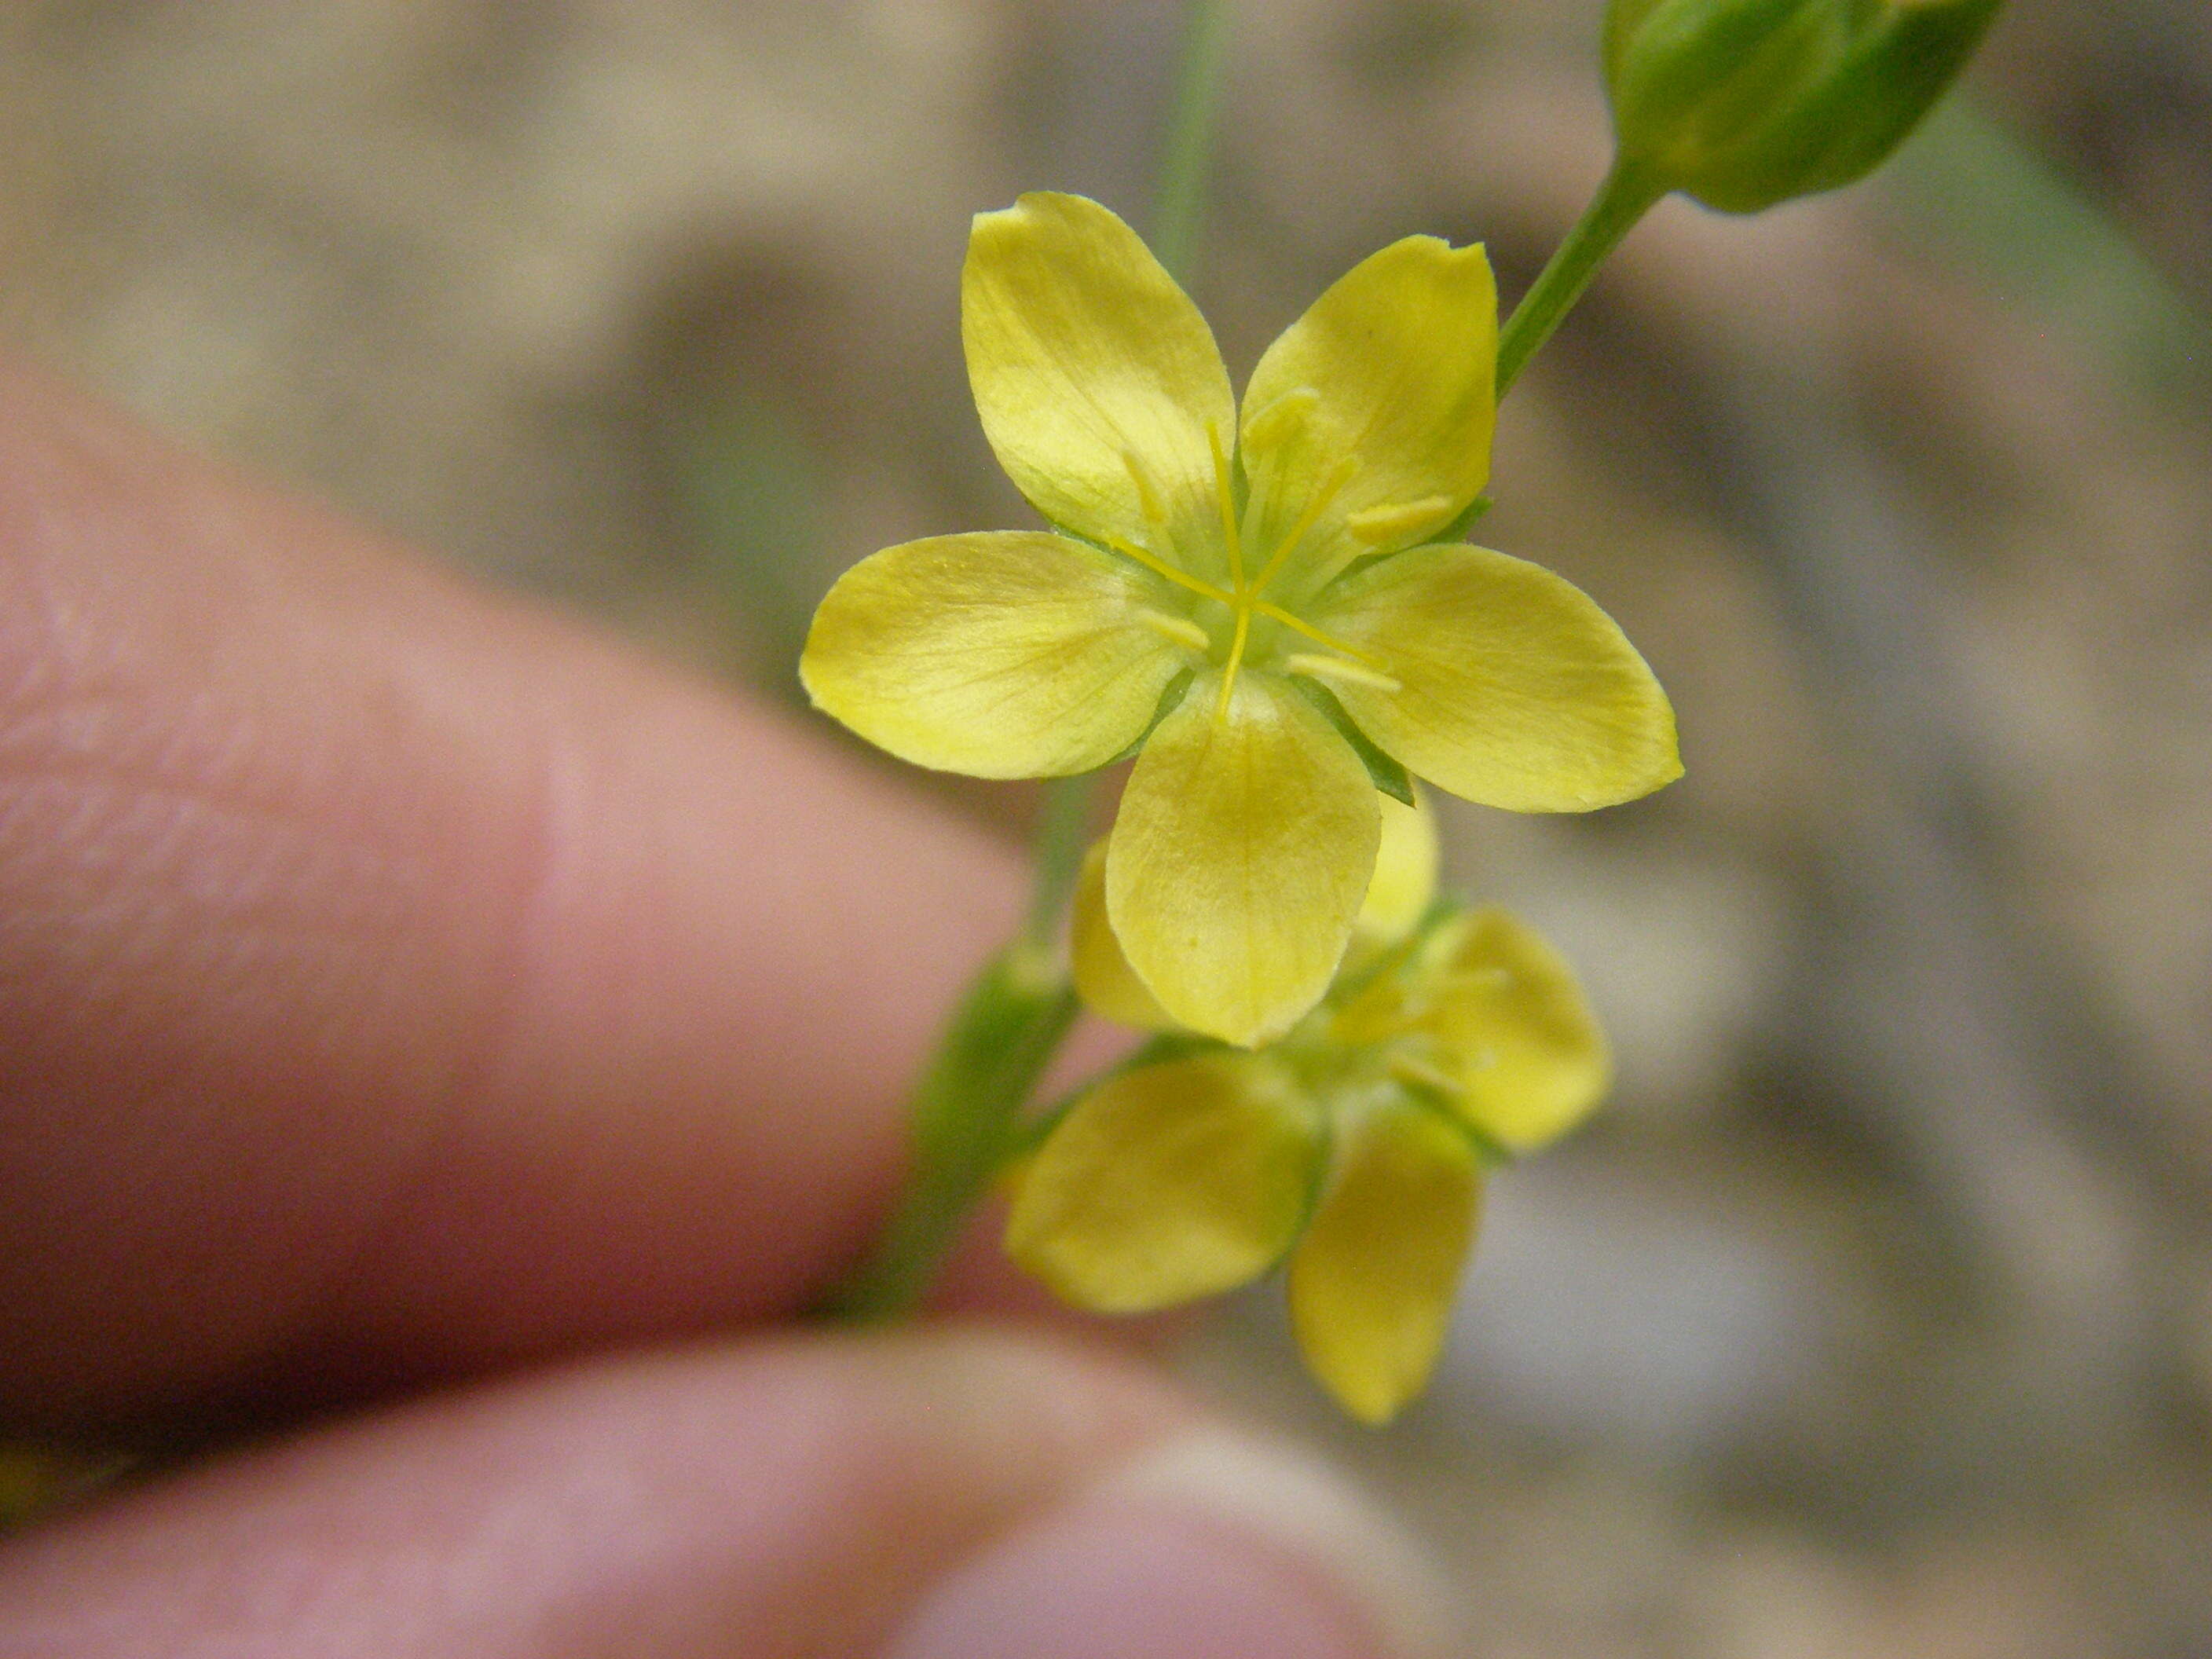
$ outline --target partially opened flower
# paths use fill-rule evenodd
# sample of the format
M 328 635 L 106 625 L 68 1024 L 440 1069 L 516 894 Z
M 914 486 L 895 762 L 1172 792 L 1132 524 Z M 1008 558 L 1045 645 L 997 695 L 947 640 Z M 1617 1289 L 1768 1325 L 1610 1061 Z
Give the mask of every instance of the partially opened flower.
M 1640 656 L 1585 594 L 1531 563 L 1438 538 L 1474 504 L 1486 481 L 1494 408 L 1496 293 L 1483 251 L 1414 236 L 1381 250 L 1332 286 L 1261 357 L 1239 412 L 1213 339 L 1194 307 L 1126 224 L 1085 198 L 1038 193 L 975 221 L 963 280 L 963 329 L 971 381 L 986 433 L 1007 473 L 1054 529 L 941 536 L 883 550 L 846 573 L 819 608 L 801 665 L 816 705 L 904 760 L 984 777 L 1060 776 L 1097 768 L 1141 744 L 1105 857 L 1104 902 L 1120 945 L 1146 992 L 1183 1025 L 1243 1045 L 1286 1030 L 1329 986 L 1370 884 L 1380 831 L 1378 781 L 1402 792 L 1406 769 L 1473 801 L 1522 811 L 1581 811 L 1636 798 L 1680 775 L 1671 708 Z
M 1604 1093 L 1610 1069 L 1603 1039 L 1568 968 L 1537 934 L 1500 910 L 1437 910 L 1426 904 L 1425 827 L 1392 802 L 1393 825 L 1351 962 L 1327 999 L 1278 1044 L 1253 1053 L 1210 1043 L 1115 1074 L 1077 1100 L 1017 1175 L 1007 1235 L 1009 1254 L 1069 1302 L 1099 1312 L 1146 1312 L 1238 1286 L 1285 1262 L 1293 1327 L 1310 1369 L 1350 1413 L 1370 1423 L 1387 1420 L 1423 1387 L 1439 1352 L 1457 1280 L 1474 1240 L 1484 1164 L 1545 1144 L 1577 1122 Z M 1094 860 L 1079 898 L 1079 985 L 1115 1018 L 1141 1021 L 1101 921 L 1103 875 Z M 1422 921 L 1404 926 L 1407 896 Z

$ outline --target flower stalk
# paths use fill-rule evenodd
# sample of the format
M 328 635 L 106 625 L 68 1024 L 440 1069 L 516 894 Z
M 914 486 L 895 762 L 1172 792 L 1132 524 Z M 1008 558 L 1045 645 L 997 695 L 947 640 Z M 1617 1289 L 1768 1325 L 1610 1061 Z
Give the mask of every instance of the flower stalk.
M 915 1090 L 910 1110 L 912 1164 L 893 1215 L 868 1261 L 832 1298 L 830 1312 L 862 1323 L 894 1320 L 913 1312 L 1017 1139 L 1019 1115 L 1078 1012 L 1076 994 L 1055 957 L 1024 937 L 1006 947 L 985 966 L 960 1002 Z
M 1589 285 L 1601 264 L 1668 189 L 1664 181 L 1645 169 L 1617 161 L 1594 198 L 1500 330 L 1497 370 L 1497 396 L 1501 403 L 1530 359 L 1550 337 Z

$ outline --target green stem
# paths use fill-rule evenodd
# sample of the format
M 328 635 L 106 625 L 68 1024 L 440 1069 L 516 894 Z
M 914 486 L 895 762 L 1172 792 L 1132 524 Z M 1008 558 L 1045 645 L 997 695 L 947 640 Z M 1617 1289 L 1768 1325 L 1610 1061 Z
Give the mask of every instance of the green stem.
M 1224 0 L 1194 0 L 1188 10 L 1174 100 L 1174 112 L 1161 161 L 1149 240 L 1156 258 L 1180 282 L 1188 282 L 1204 200 L 1229 39 L 1230 9 Z
M 1501 402 L 1534 354 L 1550 337 L 1589 284 L 1602 261 L 1667 190 L 1649 173 L 1617 162 L 1577 222 L 1517 306 L 1499 335 L 1496 393 Z
M 911 1108 L 912 1166 L 893 1214 L 872 1257 L 832 1299 L 831 1312 L 867 1323 L 896 1319 L 915 1310 L 1014 1142 L 1021 1110 L 1077 1013 L 1077 999 L 1056 964 L 1019 939 L 988 963 L 960 1004 L 915 1091 Z
M 1097 774 L 1085 774 L 1052 780 L 1047 786 L 1036 832 L 1032 898 L 1023 938 L 1041 954 L 1048 953 L 1056 943 L 1088 845 Z

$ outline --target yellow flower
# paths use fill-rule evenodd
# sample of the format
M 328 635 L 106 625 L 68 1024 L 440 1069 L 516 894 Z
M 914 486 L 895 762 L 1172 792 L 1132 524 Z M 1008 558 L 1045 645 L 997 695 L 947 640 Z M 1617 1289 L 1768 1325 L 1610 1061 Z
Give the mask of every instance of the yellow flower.
M 1237 1286 L 1285 1261 L 1292 1324 L 1309 1367 L 1346 1410 L 1370 1424 L 1387 1421 L 1424 1386 L 1440 1350 L 1455 1285 L 1474 1236 L 1483 1165 L 1498 1156 L 1534 1149 L 1571 1127 L 1598 1102 L 1610 1078 L 1606 1044 L 1570 969 L 1537 934 L 1500 910 L 1433 912 L 1426 902 L 1435 852 L 1425 817 L 1390 802 L 1383 856 L 1345 974 L 1326 1000 L 1275 1046 L 1249 1053 L 1193 1039 L 1183 1051 L 1115 1074 L 1078 1099 L 1016 1175 L 1006 1245 L 1013 1258 L 1070 1303 L 1100 1312 L 1146 1312 Z M 1094 857 L 1078 898 L 1078 985 L 1114 1017 L 1153 1024 L 1124 994 L 1133 978 L 1110 960 L 1111 936 L 1103 924 L 1104 872 Z
M 975 221 L 962 282 L 963 338 L 982 425 L 1004 469 L 1054 529 L 935 537 L 880 550 L 843 575 L 817 612 L 800 669 L 815 704 L 903 760 L 988 778 L 1064 775 L 1100 767 L 1141 744 L 1106 855 L 1105 897 L 1113 930 L 1147 992 L 1185 1025 L 1243 1046 L 1279 1036 L 1316 1002 L 1340 964 L 1373 867 L 1381 823 L 1377 784 L 1402 766 L 1468 799 L 1519 811 L 1582 811 L 1638 797 L 1680 775 L 1671 708 L 1640 656 L 1585 594 L 1534 565 L 1468 544 L 1435 541 L 1475 501 L 1486 482 L 1494 411 L 1495 289 L 1484 252 L 1416 236 L 1382 249 L 1337 282 L 1261 357 L 1239 412 L 1214 341 L 1196 308 L 1121 220 L 1082 197 L 1036 193 Z

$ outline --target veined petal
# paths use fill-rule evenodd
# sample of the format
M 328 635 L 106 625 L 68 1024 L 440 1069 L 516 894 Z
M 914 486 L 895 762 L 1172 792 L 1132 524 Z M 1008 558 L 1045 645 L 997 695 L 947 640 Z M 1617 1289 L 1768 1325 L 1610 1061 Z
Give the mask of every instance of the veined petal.
M 1489 908 L 1464 916 L 1442 984 L 1419 1026 L 1440 1042 L 1448 1057 L 1446 1068 L 1460 1086 L 1455 1104 L 1479 1133 L 1516 1152 L 1534 1151 L 1583 1120 L 1611 1085 L 1608 1044 L 1570 966 L 1540 935 L 1504 911 Z
M 1338 1131 L 1333 1182 L 1290 1263 L 1288 1291 L 1293 1327 L 1309 1369 L 1350 1413 L 1371 1425 L 1385 1423 L 1425 1386 L 1443 1344 L 1459 1277 L 1474 1238 L 1480 1178 L 1473 1150 L 1462 1134 L 1425 1108 L 1396 1097 L 1347 1116 Z
M 1130 966 L 1108 921 L 1105 893 L 1108 841 L 1103 836 L 1088 849 L 1079 878 L 1070 922 L 1070 952 L 1074 985 L 1087 1006 L 1108 1018 L 1142 1030 L 1170 1030 L 1176 1024 Z
M 1077 1103 L 1046 1139 L 1019 1177 L 1008 1223 L 1006 1248 L 1014 1261 L 1074 1305 L 1105 1313 L 1145 1313 L 1247 1283 L 1273 1264 L 1288 1247 L 1308 1207 L 1321 1140 L 1317 1117 L 1284 1067 L 1267 1056 L 1218 1053 L 1133 1069 L 1106 1081 Z
M 1039 191 L 975 220 L 962 282 L 963 335 L 973 393 L 988 439 L 1011 480 L 1048 520 L 1100 540 L 1124 539 L 1210 580 L 1221 577 L 1222 535 L 1207 423 L 1227 445 L 1235 422 L 1232 391 L 1212 335 L 1198 310 L 1131 228 L 1107 209 L 1083 197 Z
M 1109 843 L 1106 886 L 1109 918 L 1128 961 L 1162 1006 L 1181 1024 L 1226 1042 L 1250 1046 L 1278 1036 L 1319 1000 L 1339 964 L 1373 871 L 1380 832 L 1379 795 L 1352 749 L 1300 693 L 1274 675 L 1248 671 L 1237 681 L 1227 708 L 1219 707 L 1219 676 L 1207 672 L 1148 738 L 1127 787 Z
M 1451 793 L 1481 804 L 1523 811 L 1584 811 L 1638 798 L 1681 775 L 1672 708 L 1650 669 L 1611 618 L 1577 587 L 1538 566 L 1492 550 L 1455 544 L 1416 548 L 1356 572 L 1317 598 L 1307 612 L 1312 623 L 1358 649 L 1399 688 L 1347 681 L 1332 688 L 1353 720 L 1392 757 Z
M 1106 838 L 1100 838 L 1086 853 L 1072 910 L 1070 947 L 1075 987 L 1091 1010 L 1117 1022 L 1145 1030 L 1174 1029 L 1176 1024 L 1132 969 L 1108 921 L 1105 895 Z M 1378 795 L 1382 836 L 1370 887 L 1355 923 L 1354 936 L 1377 949 L 1401 937 L 1420 919 L 1435 892 L 1438 847 L 1433 812 L 1422 795 L 1418 808 L 1408 808 L 1392 798 Z
M 1333 285 L 1267 351 L 1255 372 L 1243 402 L 1243 459 L 1251 483 L 1248 557 L 1265 558 L 1298 527 L 1322 493 L 1334 492 L 1301 537 L 1301 550 L 1285 559 L 1280 580 L 1289 602 L 1358 555 L 1408 548 L 1434 535 L 1472 502 L 1486 483 L 1495 410 L 1496 289 L 1482 247 L 1453 248 L 1438 238 L 1408 237 L 1370 256 Z
M 1118 756 L 1143 730 L 1188 654 L 1143 620 L 1156 579 L 1075 540 L 1039 531 L 954 535 L 898 544 L 862 560 L 835 584 L 816 612 L 799 670 L 813 704 L 890 753 L 919 765 L 989 778 L 1050 776 L 1087 771 Z

